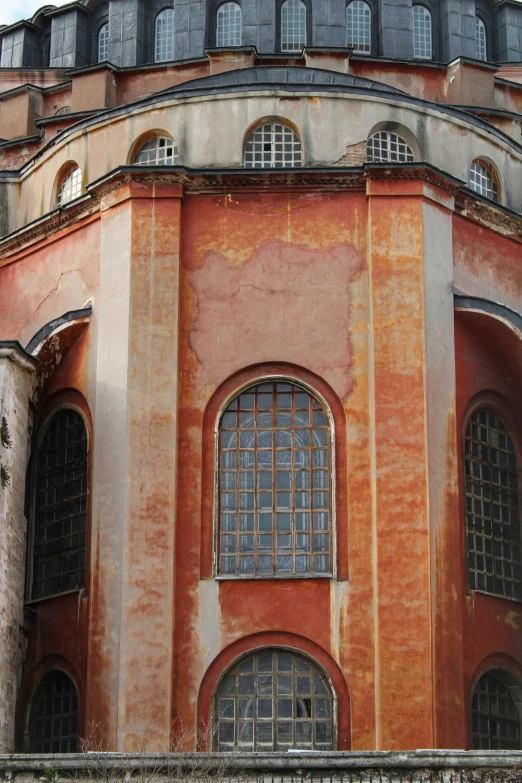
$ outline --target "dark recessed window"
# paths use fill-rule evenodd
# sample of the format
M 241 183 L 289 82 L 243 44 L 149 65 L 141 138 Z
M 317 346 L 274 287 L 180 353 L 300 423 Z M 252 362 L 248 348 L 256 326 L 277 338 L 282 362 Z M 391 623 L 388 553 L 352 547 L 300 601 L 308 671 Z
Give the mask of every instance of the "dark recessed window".
M 259 384 L 244 391 L 229 404 L 220 422 L 219 460 L 219 572 L 221 576 L 261 577 L 282 577 L 306 575 L 326 576 L 332 573 L 332 470 L 331 433 L 328 418 L 322 406 L 308 391 L 292 383 L 276 382 Z
M 29 753 L 76 753 L 78 748 L 78 700 L 76 688 L 71 679 L 64 673 L 58 670 L 52 670 L 44 676 L 36 689 L 31 702 L 29 717 Z
M 520 729 L 518 713 L 513 699 L 506 686 L 500 677 L 489 672 L 481 677 L 476 686 L 472 704 L 472 749 L 491 749 L 520 750 Z
M 34 550 L 31 598 L 36 599 L 83 587 L 85 583 L 85 554 L 88 478 L 88 449 L 86 428 L 82 418 L 75 410 L 65 409 L 56 414 L 46 432 L 38 452 L 34 522 Z
M 490 593 L 503 597 L 522 599 L 521 550 L 518 467 L 514 443 L 500 417 L 491 409 L 480 409 L 474 413 L 467 427 L 465 443 L 465 478 L 468 578 L 470 588 Z
M 334 747 L 333 698 L 330 687 L 322 671 L 308 659 L 288 651 L 267 649 L 250 656 L 232 667 L 221 682 L 216 701 L 219 751 L 268 752 L 294 749 L 331 751 Z

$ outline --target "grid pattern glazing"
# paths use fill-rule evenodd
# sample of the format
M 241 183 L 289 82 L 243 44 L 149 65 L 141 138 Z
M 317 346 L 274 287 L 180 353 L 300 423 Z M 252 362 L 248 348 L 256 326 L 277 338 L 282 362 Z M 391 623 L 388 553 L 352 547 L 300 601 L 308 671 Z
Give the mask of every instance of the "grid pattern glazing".
M 170 7 L 162 11 L 157 15 L 155 25 L 155 62 L 160 62 L 169 61 L 174 59 L 174 11 Z
M 220 422 L 220 483 L 219 502 L 220 548 L 219 573 L 226 576 L 269 576 L 330 575 L 332 570 L 331 507 L 331 460 L 330 429 L 327 417 L 320 404 L 303 388 L 288 383 L 264 383 L 247 390 L 230 403 Z
M 155 137 L 146 143 L 140 148 L 133 161 L 133 165 L 152 166 L 162 166 L 175 165 L 178 160 L 178 151 L 174 140 L 168 137 Z
M 465 476 L 468 576 L 470 589 L 483 591 L 504 597 L 522 599 L 521 549 L 518 468 L 514 444 L 501 419 L 492 410 L 480 409 L 472 417 L 468 425 L 465 442 Z
M 355 52 L 371 53 L 371 11 L 367 3 L 362 0 L 352 0 L 347 7 L 347 46 L 352 47 Z
M 367 162 L 414 162 L 414 155 L 412 150 L 403 138 L 392 132 L 388 131 L 379 131 L 368 139 L 367 146 Z
M 484 22 L 480 18 L 476 18 L 476 32 L 477 54 L 477 59 L 483 61 L 487 61 L 487 51 L 486 32 L 486 28 Z
M 72 201 L 81 195 L 82 187 L 82 174 L 80 168 L 75 168 L 67 174 L 59 189 L 57 201 L 59 206 L 62 206 Z
M 32 595 L 34 599 L 82 587 L 85 583 L 85 550 L 87 495 L 87 467 L 88 453 L 86 428 L 81 416 L 74 410 L 62 410 L 55 416 L 45 435 L 38 454 L 35 521 L 34 563 Z
M 242 13 L 241 8 L 237 3 L 231 2 L 227 2 L 220 6 L 217 13 L 216 46 L 222 47 L 241 46 L 241 35 Z
M 301 51 L 307 42 L 306 29 L 306 7 L 302 0 L 285 0 L 281 8 L 281 47 L 282 51 Z
M 109 48 L 109 24 L 107 23 L 100 28 L 98 36 L 98 62 L 102 62 L 108 60 Z
M 245 168 L 290 168 L 302 166 L 302 144 L 297 134 L 290 127 L 277 123 L 271 123 L 260 126 L 250 133 L 245 142 Z
M 494 201 L 498 201 L 498 186 L 490 170 L 484 164 L 479 161 L 473 161 L 470 170 L 470 176 L 469 185 L 472 190 Z
M 268 752 L 285 751 L 290 748 L 328 751 L 333 749 L 333 701 L 331 691 L 322 672 L 307 659 L 289 652 L 280 650 L 265 650 L 247 658 L 232 668 L 223 679 L 217 698 L 218 724 L 218 751 Z
M 54 670 L 46 674 L 42 679 L 35 692 L 31 703 L 29 733 L 29 753 L 77 753 L 78 737 L 78 702 L 76 689 L 70 678 L 61 671 Z
M 419 5 L 413 5 L 413 12 L 414 51 L 414 58 L 428 59 L 432 59 L 432 20 L 430 11 L 425 6 Z
M 503 682 L 497 677 L 488 672 L 479 679 L 475 690 L 472 705 L 472 749 L 483 749 L 520 750 L 520 731 L 519 720 L 515 704 Z

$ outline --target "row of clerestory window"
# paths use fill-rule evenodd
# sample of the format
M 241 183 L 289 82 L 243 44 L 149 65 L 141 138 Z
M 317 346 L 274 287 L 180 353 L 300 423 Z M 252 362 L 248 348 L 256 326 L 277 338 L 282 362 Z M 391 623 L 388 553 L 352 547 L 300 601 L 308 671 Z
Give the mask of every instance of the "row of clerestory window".
M 314 660 L 291 649 L 266 647 L 252 652 L 234 662 L 222 675 L 213 698 L 213 725 L 215 729 L 211 738 L 212 750 L 222 752 L 284 752 L 290 749 L 328 752 L 337 749 L 336 733 L 338 704 L 329 676 Z M 61 669 L 49 669 L 35 688 L 28 710 L 28 747 L 23 750 L 33 753 L 74 753 L 80 750 L 80 709 L 78 691 L 71 677 Z M 520 716 L 517 707 L 522 687 L 509 671 L 497 668 L 486 671 L 478 680 L 473 691 L 470 714 L 471 732 L 471 746 L 473 750 L 521 750 Z
M 216 528 L 216 576 L 223 578 L 282 577 L 332 577 L 335 573 L 335 515 L 333 443 L 332 421 L 325 403 L 310 390 L 295 382 L 271 381 L 252 385 L 231 400 L 220 417 L 217 463 Z M 514 441 L 500 416 L 491 408 L 480 408 L 471 416 L 466 429 L 464 458 L 466 541 L 468 588 L 512 600 L 522 600 L 522 570 L 519 465 Z M 41 441 L 35 463 L 28 598 L 34 600 L 84 587 L 88 485 L 88 439 L 84 420 L 78 411 L 64 408 L 52 418 Z
M 299 135 L 294 129 L 282 122 L 270 122 L 257 125 L 245 138 L 243 161 L 245 168 L 262 169 L 299 168 L 303 166 L 303 146 Z M 398 133 L 387 130 L 381 130 L 371 135 L 366 144 L 366 162 L 371 163 L 410 163 L 415 161 L 415 154 L 409 143 Z M 149 166 L 167 166 L 176 165 L 179 161 L 178 149 L 174 139 L 167 135 L 157 134 L 140 146 L 130 161 L 132 165 Z M 495 202 L 500 200 L 500 181 L 497 171 L 490 162 L 475 158 L 470 166 L 468 184 L 471 190 Z M 76 164 L 69 163 L 59 174 L 56 195 L 56 204 L 61 208 L 82 195 L 82 171 Z
M 307 8 L 303 0 L 285 0 L 281 7 L 281 52 L 299 52 L 308 44 Z M 372 53 L 372 11 L 366 0 L 351 0 L 346 9 L 346 45 L 355 52 L 368 54 Z M 236 47 L 242 45 L 242 8 L 237 2 L 226 2 L 218 8 L 216 18 L 215 41 L 217 47 Z M 413 5 L 413 56 L 418 59 L 433 59 L 433 43 L 432 16 L 430 11 L 425 5 Z M 166 8 L 155 17 L 154 60 L 157 63 L 174 60 L 174 9 Z M 475 24 L 476 48 L 476 58 L 485 62 L 488 58 L 486 25 L 481 18 L 476 17 Z M 109 57 L 109 23 L 107 22 L 98 31 L 98 62 L 108 61 Z

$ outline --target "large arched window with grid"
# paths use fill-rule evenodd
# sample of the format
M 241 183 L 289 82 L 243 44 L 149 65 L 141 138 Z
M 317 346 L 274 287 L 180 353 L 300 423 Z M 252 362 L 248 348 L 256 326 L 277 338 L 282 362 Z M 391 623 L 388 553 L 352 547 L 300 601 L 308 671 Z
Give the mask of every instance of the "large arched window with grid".
M 370 136 L 367 142 L 367 161 L 371 163 L 393 162 L 402 163 L 414 162 L 414 155 L 413 151 L 404 138 L 397 133 L 391 131 L 383 130 Z
M 289 749 L 332 751 L 334 747 L 334 701 L 331 688 L 323 672 L 309 659 L 285 649 L 265 649 L 248 656 L 229 669 L 219 686 L 215 704 L 217 729 L 217 750 L 222 751 L 262 752 L 285 751 Z
M 174 12 L 172 8 L 166 8 L 156 16 L 155 25 L 155 43 L 154 47 L 155 57 L 155 62 L 160 62 L 169 61 L 174 59 Z
M 477 17 L 475 23 L 476 35 L 477 55 L 477 59 L 483 61 L 487 61 L 487 37 L 486 28 L 485 24 L 481 18 Z
M 332 576 L 334 547 L 332 531 L 332 443 L 330 422 L 323 404 L 306 389 L 297 384 L 285 381 L 269 381 L 249 387 L 230 402 L 222 416 L 219 425 L 219 533 L 218 574 L 227 577 L 255 577 Z
M 287 125 L 277 122 L 270 122 L 258 126 L 248 134 L 245 141 L 244 156 L 244 164 L 246 168 L 286 168 L 301 167 L 303 163 L 303 150 L 301 141 L 297 133 Z
M 109 23 L 103 24 L 98 33 L 98 62 L 100 63 L 109 60 Z
M 507 598 L 522 599 L 522 569 L 518 461 L 514 443 L 503 421 L 493 409 L 481 408 L 472 415 L 467 427 L 465 441 L 465 479 L 468 579 L 469 588 Z
M 76 688 L 70 677 L 60 670 L 55 669 L 46 673 L 36 688 L 32 698 L 29 710 L 28 733 L 28 749 L 30 753 L 74 753 L 78 751 L 78 738 L 79 722 L 78 697 Z
M 470 168 L 469 181 L 469 185 L 470 189 L 485 197 L 497 202 L 499 199 L 499 179 L 496 171 L 492 165 L 482 160 L 477 159 L 473 161 Z
M 36 462 L 36 481 L 34 503 L 32 574 L 30 596 L 32 600 L 85 587 L 85 564 L 88 476 L 88 443 L 86 426 L 80 414 L 73 409 L 63 409 L 54 415 L 46 431 L 38 451 Z
M 132 165 L 149 166 L 164 166 L 175 165 L 178 161 L 178 150 L 175 141 L 170 136 L 162 135 L 155 135 L 139 147 L 132 160 Z
M 509 675 L 505 675 L 501 670 L 487 671 L 478 681 L 473 695 L 472 706 L 472 747 L 475 751 L 479 749 L 492 750 L 520 750 L 521 746 L 520 725 L 520 720 L 515 702 L 505 681 L 514 679 Z M 516 690 L 520 691 L 519 686 Z
M 64 206 L 77 198 L 79 198 L 82 192 L 82 170 L 77 166 L 72 164 L 63 172 L 58 189 L 56 198 L 58 206 Z
M 307 43 L 307 11 L 305 3 L 301 0 L 285 0 L 281 7 L 281 50 L 284 52 L 300 52 Z
M 226 2 L 219 7 L 217 12 L 216 27 L 216 47 L 224 47 L 241 46 L 242 13 L 241 6 L 235 2 Z
M 413 5 L 413 25 L 414 47 L 414 57 L 421 59 L 431 59 L 433 55 L 432 30 L 432 19 L 430 11 L 424 5 Z
M 368 4 L 362 0 L 352 0 L 347 7 L 346 17 L 347 39 L 347 46 L 352 47 L 355 52 L 367 53 L 371 53 L 371 10 Z

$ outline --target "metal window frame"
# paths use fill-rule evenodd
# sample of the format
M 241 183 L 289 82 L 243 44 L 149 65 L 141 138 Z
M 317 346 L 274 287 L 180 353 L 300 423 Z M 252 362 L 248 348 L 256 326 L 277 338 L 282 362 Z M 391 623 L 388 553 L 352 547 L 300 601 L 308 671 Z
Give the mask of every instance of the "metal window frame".
M 215 20 L 215 42 L 216 46 L 225 48 L 237 46 L 241 46 L 243 38 L 243 14 L 241 5 L 235 0 L 225 0 L 225 2 L 221 2 L 216 9 Z M 224 14 L 227 6 L 235 6 L 234 12 L 239 11 L 239 43 L 235 43 L 233 44 L 225 42 L 219 40 L 219 36 L 220 14 Z
M 38 603 L 55 597 L 78 592 L 88 587 L 89 579 L 89 541 L 90 519 L 91 481 L 91 432 L 84 411 L 77 405 L 65 402 L 54 407 L 42 423 L 32 447 L 30 461 L 29 478 L 30 486 L 27 543 L 27 561 L 24 605 L 30 605 L 34 602 Z M 73 410 L 81 416 L 85 427 L 87 440 L 87 464 L 86 525 L 85 564 L 85 587 L 65 591 L 55 594 L 34 599 L 32 595 L 32 590 L 34 578 L 34 559 L 36 535 L 36 496 L 38 487 L 37 476 L 37 466 L 39 454 L 42 443 L 54 417 L 64 410 Z
M 107 62 L 109 58 L 109 22 L 105 21 L 100 27 L 98 31 L 97 40 L 98 45 L 97 50 L 98 55 L 97 60 L 98 63 Z M 101 54 L 102 46 L 107 55 L 102 58 Z M 103 35 L 103 41 L 101 40 Z
M 45 677 L 51 673 L 58 672 L 66 676 L 71 682 L 76 692 L 77 702 L 77 731 L 78 741 L 81 737 L 82 717 L 81 691 L 73 676 L 60 665 L 53 665 L 46 669 L 42 675 L 35 684 L 31 691 L 25 707 L 23 725 L 23 734 L 21 738 L 22 745 L 24 752 L 31 753 L 30 747 L 31 735 L 31 713 L 36 692 Z M 77 753 L 80 749 L 80 742 L 78 742 L 78 746 Z
M 214 427 L 214 461 L 213 494 L 212 574 L 215 581 L 247 581 L 311 579 L 321 579 L 336 581 L 338 572 L 337 563 L 338 552 L 337 535 L 336 451 L 335 444 L 335 421 L 330 406 L 322 395 L 307 383 L 290 375 L 278 374 L 268 374 L 244 383 L 229 394 L 220 407 L 216 415 Z M 264 383 L 290 383 L 301 387 L 320 403 L 327 417 L 330 431 L 331 469 L 330 485 L 331 497 L 331 571 L 327 574 L 268 574 L 224 575 L 219 573 L 219 509 L 220 425 L 221 419 L 230 403 L 241 394 L 251 388 Z
M 350 0 L 346 7 L 346 27 L 347 47 L 353 47 L 353 52 L 359 54 L 371 54 L 372 52 L 373 14 L 371 6 L 364 0 Z M 356 42 L 348 40 L 349 21 L 350 9 L 354 12 L 357 10 L 358 14 L 362 9 L 363 12 L 368 11 L 370 23 L 369 30 L 368 41 L 363 43 L 362 46 L 367 48 L 357 48 L 362 45 L 360 40 Z M 365 8 L 361 8 L 357 3 L 361 3 Z
M 517 678 L 507 670 L 500 667 L 491 667 L 481 672 L 475 681 L 471 690 L 468 705 L 469 726 L 468 733 L 468 740 L 473 751 L 473 743 L 475 734 L 473 730 L 473 716 L 476 715 L 486 717 L 486 713 L 475 712 L 473 709 L 473 703 L 477 689 L 481 680 L 487 677 L 492 678 L 501 684 L 506 691 L 507 695 L 511 700 L 514 706 L 517 717 L 518 729 L 518 749 L 522 749 L 522 719 L 520 705 L 515 701 L 508 685 L 505 680 L 509 677 L 518 682 Z M 474 749 L 477 750 L 490 750 L 484 748 Z M 492 712 L 488 712 L 489 718 Z
M 272 170 L 283 171 L 287 169 L 298 169 L 306 166 L 305 157 L 305 147 L 300 133 L 294 125 L 279 117 L 273 117 L 269 116 L 264 118 L 249 127 L 244 137 L 243 144 L 243 152 L 242 156 L 243 166 L 253 171 Z M 301 146 L 301 161 L 299 165 L 283 166 L 276 166 L 274 159 L 275 154 L 272 147 L 271 154 L 271 166 L 254 166 L 255 161 L 252 161 L 252 165 L 246 165 L 249 163 L 246 159 L 248 144 L 255 145 L 254 136 L 259 131 L 263 131 L 266 127 L 271 127 L 271 144 L 274 144 L 273 137 L 276 132 L 274 127 L 278 125 L 282 126 L 284 136 L 285 129 L 291 131 L 298 141 Z M 294 152 L 292 149 L 292 165 L 294 162 Z M 295 145 L 295 139 L 292 139 L 292 145 Z M 255 156 L 255 148 L 251 153 Z
M 412 6 L 413 26 L 413 53 L 414 59 L 423 60 L 433 60 L 434 43 L 433 28 L 433 15 L 430 9 L 425 5 L 421 3 L 417 3 Z M 422 22 L 428 17 L 430 21 L 430 54 L 415 54 L 415 44 L 416 22 L 416 15 L 415 13 L 416 9 L 423 9 L 424 14 Z
M 174 61 L 175 56 L 175 33 L 174 14 L 174 10 L 172 6 L 167 6 L 159 10 L 154 19 L 153 63 L 155 64 Z M 172 45 L 171 57 L 167 57 L 158 59 L 158 47 L 161 51 L 161 42 L 159 42 L 158 32 L 158 21 L 162 16 L 168 13 L 172 20 L 172 30 L 171 47 Z
M 477 60 L 484 62 L 488 62 L 488 36 L 486 23 L 484 21 L 480 16 L 476 16 L 476 31 L 477 53 Z M 484 56 L 480 56 L 483 49 Z

